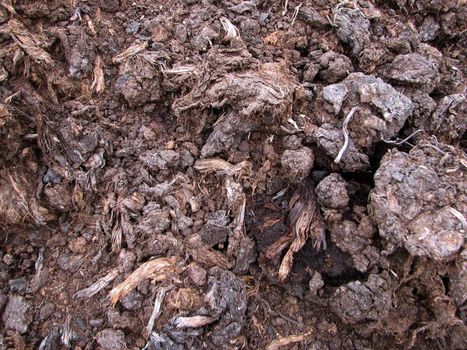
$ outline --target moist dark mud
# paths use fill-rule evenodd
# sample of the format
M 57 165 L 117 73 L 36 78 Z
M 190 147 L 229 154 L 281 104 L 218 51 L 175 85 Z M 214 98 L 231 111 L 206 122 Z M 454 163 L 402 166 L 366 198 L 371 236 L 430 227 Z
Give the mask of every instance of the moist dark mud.
M 0 9 L 0 349 L 466 349 L 467 255 L 466 115 L 465 58 L 467 4 L 463 1 L 362 0 L 276 1 L 209 0 L 171 1 L 84 0 L 64 1 L 3 0 Z

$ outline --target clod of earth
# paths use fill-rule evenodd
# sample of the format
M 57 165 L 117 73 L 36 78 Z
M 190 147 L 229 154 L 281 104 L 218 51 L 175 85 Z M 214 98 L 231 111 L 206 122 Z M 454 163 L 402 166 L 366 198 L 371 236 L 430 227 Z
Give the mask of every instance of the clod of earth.
M 27 332 L 32 319 L 31 314 L 31 305 L 25 301 L 23 297 L 16 295 L 12 295 L 9 299 L 8 303 L 5 308 L 3 315 L 3 321 L 6 328 L 23 334 Z
M 465 183 L 464 172 L 465 153 L 459 151 L 449 146 L 439 143 L 432 144 L 425 141 L 413 149 L 408 153 L 396 151 L 388 152 L 383 158 L 380 166 L 375 175 L 375 186 L 370 195 L 370 207 L 372 215 L 379 228 L 379 234 L 393 244 L 403 245 L 413 256 L 428 256 L 436 260 L 446 260 L 454 258 L 463 245 L 465 238 L 465 213 L 467 208 L 466 193 L 467 188 Z

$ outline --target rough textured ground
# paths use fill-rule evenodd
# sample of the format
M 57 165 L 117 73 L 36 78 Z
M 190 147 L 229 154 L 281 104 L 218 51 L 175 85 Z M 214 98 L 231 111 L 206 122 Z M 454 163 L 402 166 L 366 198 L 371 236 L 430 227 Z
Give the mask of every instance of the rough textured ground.
M 7 349 L 360 349 L 467 349 L 467 251 L 466 110 L 466 41 L 467 5 L 464 0 L 430 1 L 398 0 L 386 1 L 334 0 L 296 1 L 148 0 L 50 1 L 0 0 L 0 350 Z

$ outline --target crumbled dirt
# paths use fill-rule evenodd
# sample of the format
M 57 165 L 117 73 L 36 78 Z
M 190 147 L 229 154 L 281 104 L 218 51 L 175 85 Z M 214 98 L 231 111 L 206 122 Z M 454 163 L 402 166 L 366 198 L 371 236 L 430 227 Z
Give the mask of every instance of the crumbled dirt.
M 7 349 L 459 349 L 467 349 L 467 204 L 466 157 L 467 101 L 465 80 L 467 3 L 463 1 L 359 0 L 276 1 L 264 0 L 188 0 L 184 1 L 114 0 L 1 0 L 0 13 L 0 350 Z

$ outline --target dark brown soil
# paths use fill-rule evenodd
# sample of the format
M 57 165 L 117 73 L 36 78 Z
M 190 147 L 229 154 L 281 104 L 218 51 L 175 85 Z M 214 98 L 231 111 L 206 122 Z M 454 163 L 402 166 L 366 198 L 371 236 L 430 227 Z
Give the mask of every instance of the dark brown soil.
M 467 196 L 465 134 L 467 126 L 466 63 L 467 3 L 463 0 L 431 1 L 395 0 L 390 1 L 344 0 L 287 1 L 195 0 L 175 1 L 121 0 L 1 0 L 0 13 L 0 350 L 7 349 L 363 349 L 467 349 Z

